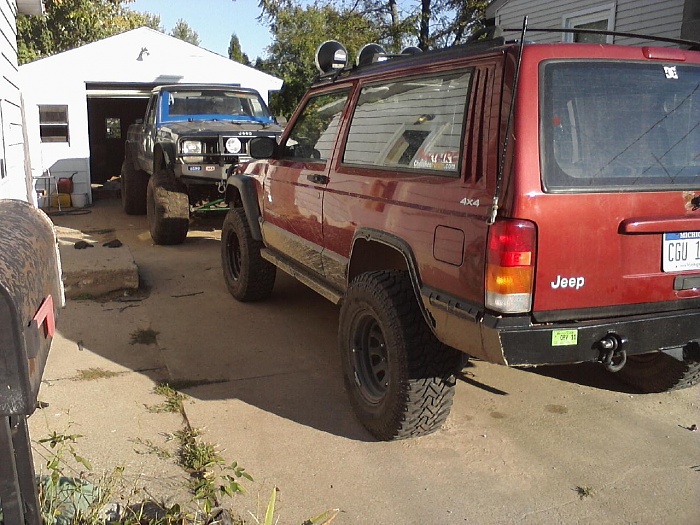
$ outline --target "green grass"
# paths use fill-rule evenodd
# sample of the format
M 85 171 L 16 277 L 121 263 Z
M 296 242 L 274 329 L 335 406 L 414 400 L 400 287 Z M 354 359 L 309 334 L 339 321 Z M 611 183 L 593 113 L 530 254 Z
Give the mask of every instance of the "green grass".
M 78 370 L 74 380 L 79 381 L 91 381 L 101 379 L 106 379 L 111 378 L 117 376 L 121 374 L 120 372 L 111 371 L 107 370 L 97 367 L 91 368 Z

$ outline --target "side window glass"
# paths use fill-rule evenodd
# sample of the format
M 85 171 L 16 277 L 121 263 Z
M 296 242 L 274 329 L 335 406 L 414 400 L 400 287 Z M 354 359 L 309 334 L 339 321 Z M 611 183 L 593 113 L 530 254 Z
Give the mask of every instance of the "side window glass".
M 441 73 L 436 75 L 370 85 L 363 88 L 351 123 L 343 162 L 378 168 L 399 168 L 421 171 L 428 171 L 457 176 L 462 151 L 464 123 L 472 75 L 471 71 Z
M 293 125 L 285 144 L 284 157 L 298 159 L 311 159 L 319 161 L 326 161 L 331 155 L 341 115 L 348 98 L 349 88 L 341 91 L 324 94 L 310 98 Z
M 152 126 L 155 124 L 155 120 L 157 103 L 157 96 L 154 96 L 149 103 L 149 107 L 146 119 L 146 123 L 148 126 Z

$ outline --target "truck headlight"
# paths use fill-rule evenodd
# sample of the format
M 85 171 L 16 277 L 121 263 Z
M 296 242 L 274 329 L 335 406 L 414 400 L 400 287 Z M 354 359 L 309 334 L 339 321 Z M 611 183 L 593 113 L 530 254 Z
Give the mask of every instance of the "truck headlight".
M 225 146 L 228 153 L 234 154 L 238 154 L 242 149 L 242 144 L 239 138 L 233 137 L 234 138 L 229 138 L 226 142 Z
M 186 155 L 195 154 L 202 154 L 202 143 L 198 141 L 183 141 L 182 146 L 182 153 Z
M 192 156 L 195 155 L 201 155 L 203 147 L 202 142 L 198 141 L 187 140 L 182 142 L 181 149 L 182 154 L 185 155 L 184 160 L 185 163 L 201 163 L 205 160 L 202 156 Z

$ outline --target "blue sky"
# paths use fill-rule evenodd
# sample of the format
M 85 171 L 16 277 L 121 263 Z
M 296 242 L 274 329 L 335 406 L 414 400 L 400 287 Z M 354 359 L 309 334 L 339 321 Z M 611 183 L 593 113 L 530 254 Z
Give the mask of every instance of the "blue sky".
M 270 44 L 270 32 L 256 20 L 260 12 L 257 0 L 136 0 L 126 5 L 133 11 L 148 12 L 160 15 L 161 24 L 168 33 L 172 30 L 178 20 L 183 19 L 200 37 L 200 46 L 223 56 L 227 56 L 231 36 L 234 32 L 239 38 L 243 52 L 254 62 L 257 56 L 265 57 L 264 48 Z

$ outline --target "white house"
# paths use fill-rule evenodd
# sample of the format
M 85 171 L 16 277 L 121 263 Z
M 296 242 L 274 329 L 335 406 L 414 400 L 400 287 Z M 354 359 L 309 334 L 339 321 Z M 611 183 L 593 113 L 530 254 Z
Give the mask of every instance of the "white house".
M 236 62 L 204 49 L 146 27 L 143 27 L 21 66 L 19 73 L 24 102 L 26 129 L 33 177 L 50 176 L 53 180 L 72 177 L 74 192 L 90 195 L 91 184 L 100 184 L 119 174 L 124 152 L 124 143 L 128 126 L 144 114 L 150 90 L 157 85 L 172 83 L 201 83 L 234 84 L 258 90 L 267 101 L 269 92 L 281 89 L 282 80 Z M 45 189 L 46 179 L 38 179 L 36 189 Z
M 43 8 L 41 0 L 0 0 L 0 53 L 2 57 L 0 64 L 0 198 L 27 200 L 34 194 L 29 185 L 29 170 L 26 163 L 24 130 L 22 116 L 22 108 L 18 69 L 16 35 L 16 17 L 18 13 L 35 15 L 42 14 Z
M 542 28 L 553 29 L 561 28 L 572 29 L 579 28 L 615 31 L 678 39 L 700 40 L 700 27 L 697 22 L 700 17 L 700 0 L 579 0 L 575 2 L 568 0 L 494 0 L 486 8 L 486 18 L 503 28 L 522 28 L 524 16 L 528 16 L 528 26 L 532 28 Z M 534 31 L 527 33 L 526 39 L 538 42 L 577 41 L 584 39 L 588 41 L 635 45 L 650 42 L 635 38 L 599 35 L 578 35 L 556 32 L 547 33 Z M 654 42 L 654 46 L 674 46 L 670 43 Z M 506 35 L 511 38 L 518 34 L 510 32 Z

